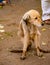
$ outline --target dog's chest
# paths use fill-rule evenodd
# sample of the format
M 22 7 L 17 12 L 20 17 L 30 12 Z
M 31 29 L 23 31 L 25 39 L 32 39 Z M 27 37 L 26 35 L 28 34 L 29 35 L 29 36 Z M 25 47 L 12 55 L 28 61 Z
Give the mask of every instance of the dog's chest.
M 34 25 L 28 24 L 27 28 L 28 26 L 28 32 L 29 30 L 30 37 L 34 37 L 36 33 L 36 27 L 35 29 Z

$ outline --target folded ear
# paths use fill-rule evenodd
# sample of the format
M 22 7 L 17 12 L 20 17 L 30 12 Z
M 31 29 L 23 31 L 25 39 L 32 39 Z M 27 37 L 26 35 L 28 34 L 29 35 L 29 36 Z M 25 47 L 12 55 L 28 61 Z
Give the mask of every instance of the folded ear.
M 23 20 L 26 22 L 28 22 L 30 18 L 30 15 L 27 14 L 23 16 Z

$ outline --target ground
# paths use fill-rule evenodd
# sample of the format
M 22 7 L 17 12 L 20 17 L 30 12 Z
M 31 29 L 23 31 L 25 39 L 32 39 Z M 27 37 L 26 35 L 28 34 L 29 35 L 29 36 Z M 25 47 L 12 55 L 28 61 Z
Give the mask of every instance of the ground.
M 37 56 L 33 53 L 36 53 L 32 50 L 30 50 L 30 53 L 28 50 L 27 58 L 24 60 L 20 60 L 21 53 L 14 53 L 10 52 L 11 50 L 22 49 L 22 45 L 20 40 L 20 36 L 19 38 L 17 33 L 18 31 L 19 23 L 22 17 L 25 12 L 31 9 L 35 9 L 39 11 L 41 15 L 41 7 L 40 0 L 12 0 L 11 3 L 13 5 L 8 4 L 6 5 L 2 8 L 0 8 L 0 24 L 4 25 L 4 28 L 5 32 L 4 33 L 0 33 L 0 65 L 50 65 L 50 53 L 43 53 L 43 57 L 41 57 L 41 58 Z M 44 50 L 50 50 L 50 25 L 44 25 L 44 26 L 40 28 L 41 34 L 41 48 Z M 32 47 L 33 49 L 33 46 Z

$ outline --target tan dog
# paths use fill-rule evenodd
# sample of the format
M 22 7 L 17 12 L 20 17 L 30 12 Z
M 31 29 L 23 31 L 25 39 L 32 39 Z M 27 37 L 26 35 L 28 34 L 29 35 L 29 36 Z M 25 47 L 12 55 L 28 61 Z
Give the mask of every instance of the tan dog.
M 31 10 L 27 12 L 26 12 L 22 18 L 20 22 L 19 29 L 20 27 L 20 31 L 19 32 L 22 38 L 23 46 L 23 52 L 21 58 L 21 59 L 25 59 L 26 55 L 26 52 L 29 45 L 31 45 L 31 42 L 30 44 L 31 40 L 34 40 L 37 53 L 38 56 L 41 56 L 40 49 L 39 51 L 40 45 L 40 35 L 41 35 L 38 29 L 38 27 L 41 27 L 42 21 L 40 17 L 40 14 L 35 10 Z

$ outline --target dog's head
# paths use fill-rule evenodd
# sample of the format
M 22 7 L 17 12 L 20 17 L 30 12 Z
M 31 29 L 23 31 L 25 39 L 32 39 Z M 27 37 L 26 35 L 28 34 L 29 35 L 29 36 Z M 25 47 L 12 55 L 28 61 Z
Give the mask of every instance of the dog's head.
M 24 14 L 23 19 L 27 24 L 28 22 L 36 26 L 40 27 L 42 23 L 42 22 L 39 12 L 38 12 L 35 10 L 32 10 L 28 11 L 28 12 Z

